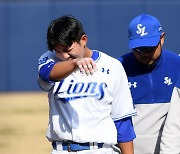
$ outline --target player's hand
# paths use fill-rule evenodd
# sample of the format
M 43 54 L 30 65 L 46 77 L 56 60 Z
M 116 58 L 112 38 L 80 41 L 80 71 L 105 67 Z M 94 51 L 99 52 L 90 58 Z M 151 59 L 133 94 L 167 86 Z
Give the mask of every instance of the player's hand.
M 90 75 L 91 73 L 91 75 L 95 72 L 97 71 L 97 67 L 95 62 L 94 62 L 92 58 L 83 58 L 79 59 L 80 58 L 76 59 L 76 64 L 81 73 L 85 74 L 84 73 L 87 75 Z

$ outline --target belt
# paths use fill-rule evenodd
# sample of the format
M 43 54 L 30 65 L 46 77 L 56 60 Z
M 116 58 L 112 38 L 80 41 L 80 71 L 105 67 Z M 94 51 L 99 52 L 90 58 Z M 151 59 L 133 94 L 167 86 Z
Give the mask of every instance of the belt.
M 97 143 L 93 142 L 93 143 L 88 142 L 84 143 L 79 143 L 71 141 L 60 142 L 58 141 L 54 141 L 53 140 L 52 145 L 54 149 L 59 151 L 60 150 L 65 150 L 69 152 L 75 152 L 85 150 L 95 149 L 102 148 L 104 143 Z

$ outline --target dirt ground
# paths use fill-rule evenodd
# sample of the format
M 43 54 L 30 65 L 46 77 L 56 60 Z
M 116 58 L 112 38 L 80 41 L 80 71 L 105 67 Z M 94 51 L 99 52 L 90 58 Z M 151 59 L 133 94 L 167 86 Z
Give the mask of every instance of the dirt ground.
M 46 133 L 48 121 L 48 110 L 47 93 L 36 92 L 32 93 L 22 92 L 24 93 L 0 93 L 0 154 L 50 154 L 51 148 L 50 144 L 46 138 Z

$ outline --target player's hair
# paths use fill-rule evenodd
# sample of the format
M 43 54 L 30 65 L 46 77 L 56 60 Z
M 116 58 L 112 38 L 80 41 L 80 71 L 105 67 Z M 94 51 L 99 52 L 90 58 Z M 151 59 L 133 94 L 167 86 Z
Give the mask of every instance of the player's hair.
M 57 44 L 61 45 L 65 47 L 69 47 L 71 46 L 73 42 L 75 42 L 79 43 L 81 38 L 85 33 L 82 26 L 81 22 L 76 19 L 71 15 L 65 15 L 61 17 L 56 19 L 51 22 L 48 28 L 47 35 L 47 45 L 49 50 L 52 51 L 54 51 L 53 50 Z

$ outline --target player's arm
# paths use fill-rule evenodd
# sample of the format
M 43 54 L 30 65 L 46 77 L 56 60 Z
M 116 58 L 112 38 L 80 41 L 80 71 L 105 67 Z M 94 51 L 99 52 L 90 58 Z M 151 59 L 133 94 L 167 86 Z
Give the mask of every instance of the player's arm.
M 118 147 L 120 148 L 121 154 L 134 154 L 134 150 L 133 141 L 134 140 L 136 136 L 134 130 L 134 128 L 132 122 L 132 117 L 129 117 L 116 121 L 115 122 L 116 127 L 117 131 L 117 137 Z
M 50 61 L 42 66 L 39 71 L 39 74 L 41 78 L 45 81 L 59 81 L 63 79 L 69 75 L 77 69 L 79 69 L 82 73 L 86 73 L 87 75 L 92 74 L 95 70 L 96 72 L 96 64 L 93 60 L 92 58 L 76 58 L 71 60 L 58 62 Z
M 75 61 L 77 60 L 74 59 L 72 60 L 64 61 L 55 63 L 51 70 L 49 75 L 49 79 L 53 81 L 58 81 L 62 79 L 63 79 L 69 75 L 77 69 L 77 66 Z
M 121 154 L 134 154 L 134 150 L 133 141 L 128 141 L 130 142 L 118 143 L 118 147 L 120 148 L 121 152 Z
M 78 69 L 82 72 L 80 73 L 86 73 L 87 75 L 92 74 L 95 70 L 96 72 L 96 64 L 93 60 L 92 58 L 76 58 L 76 59 L 65 61 L 59 62 L 54 65 L 50 73 L 50 79 L 54 81 L 58 81 L 63 79 L 69 75 L 77 69 Z

